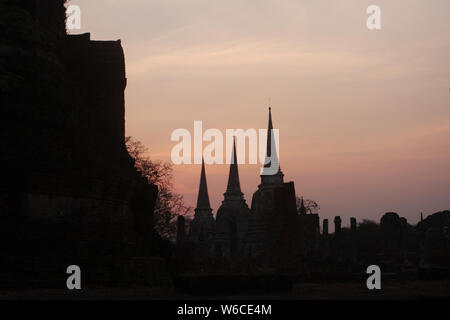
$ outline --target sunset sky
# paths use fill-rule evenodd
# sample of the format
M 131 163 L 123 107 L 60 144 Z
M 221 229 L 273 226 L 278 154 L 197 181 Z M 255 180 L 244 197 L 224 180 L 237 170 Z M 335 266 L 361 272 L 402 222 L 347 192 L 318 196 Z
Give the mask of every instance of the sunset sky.
M 330 1 L 310 0 L 72 0 L 68 4 L 80 5 L 82 12 L 82 28 L 69 33 L 91 32 L 93 40 L 122 40 L 126 58 L 128 85 L 126 91 L 126 135 L 139 139 L 148 147 L 152 158 L 169 162 L 171 150 L 176 143 L 170 141 L 171 132 L 179 127 L 193 131 L 194 120 L 202 120 L 204 129 L 266 128 L 269 98 L 273 109 L 274 126 L 280 130 L 280 162 L 286 181 L 295 181 L 296 193 L 319 202 L 321 218 L 343 217 L 343 226 L 349 225 L 349 218 L 379 220 L 383 212 L 394 211 L 416 224 L 422 210 L 425 215 L 450 208 L 450 0 L 336 0 Z M 176 190 L 184 196 L 187 204 L 195 207 L 200 171 L 200 165 L 174 166 Z M 226 186 L 228 170 L 227 165 L 213 165 L 206 168 L 210 196 L 214 213 L 222 201 Z M 259 183 L 260 165 L 240 165 L 241 185 L 248 204 Z M 371 3 L 381 7 L 382 30 L 371 31 L 366 28 L 366 9 Z

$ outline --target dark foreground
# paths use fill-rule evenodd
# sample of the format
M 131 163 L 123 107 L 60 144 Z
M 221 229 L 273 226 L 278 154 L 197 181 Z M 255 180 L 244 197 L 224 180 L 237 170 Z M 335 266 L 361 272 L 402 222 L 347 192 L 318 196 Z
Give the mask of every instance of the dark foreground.
M 403 281 L 383 281 L 381 290 L 367 290 L 365 283 L 341 283 L 321 284 L 309 283 L 295 284 L 290 292 L 272 293 L 236 294 L 222 295 L 197 295 L 177 293 L 171 285 L 158 288 L 137 287 L 119 288 L 88 288 L 78 291 L 60 290 L 56 289 L 11 291 L 0 291 L 0 300 L 17 299 L 28 299 L 51 300 L 55 299 L 70 300 L 95 300 L 99 299 L 128 300 L 185 300 L 202 300 L 206 299 L 211 300 L 249 299 L 256 300 L 322 300 L 326 299 L 337 300 L 361 300 L 386 299 L 390 300 L 407 299 L 450 299 L 450 280 L 430 281 L 407 280 Z

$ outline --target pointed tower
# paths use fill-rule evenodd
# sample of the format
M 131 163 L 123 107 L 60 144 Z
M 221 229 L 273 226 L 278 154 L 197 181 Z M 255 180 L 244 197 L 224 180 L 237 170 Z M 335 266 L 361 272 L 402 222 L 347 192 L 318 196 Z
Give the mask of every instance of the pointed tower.
M 204 160 L 202 158 L 202 164 L 200 181 L 197 201 L 197 205 L 195 211 L 195 216 L 204 214 L 208 216 L 212 216 L 212 210 L 210 206 L 210 202 L 208 192 L 206 176 Z
M 237 158 L 236 151 L 236 142 L 233 138 L 233 147 L 230 166 L 229 170 L 229 174 L 226 192 L 224 194 L 224 201 L 245 201 L 243 197 L 243 193 L 241 191 L 239 178 Z
M 215 251 L 217 256 L 223 256 L 235 258 L 243 252 L 244 244 L 244 239 L 247 231 L 249 210 L 240 187 L 235 139 L 234 142 L 227 186 L 223 202 L 217 212 L 215 227 Z
M 208 193 L 205 166 L 203 159 L 202 164 L 201 173 L 198 196 L 197 201 L 197 205 L 195 209 L 195 215 L 190 225 L 189 237 L 191 241 L 204 244 L 206 250 L 208 246 L 212 246 L 213 228 L 214 220 L 211 207 Z
M 269 107 L 269 115 L 267 135 L 267 143 L 266 148 L 265 163 L 260 175 L 261 179 L 260 185 L 258 185 L 258 190 L 253 195 L 251 207 L 253 212 L 257 214 L 269 214 L 274 212 L 274 189 L 284 186 L 284 175 L 281 170 L 278 157 L 274 131 L 273 130 L 272 116 L 271 107 Z
M 275 138 L 275 135 L 273 129 L 271 107 L 269 107 L 269 115 L 267 135 L 267 143 L 266 148 L 265 163 L 263 169 L 261 173 L 261 184 L 265 186 L 269 186 L 273 185 L 280 186 L 284 183 L 284 175 L 282 172 L 280 167 Z
M 286 248 L 293 243 L 298 243 L 298 230 L 288 229 L 297 225 L 296 219 L 299 217 L 306 218 L 303 220 L 308 220 L 311 216 L 305 214 L 299 215 L 297 208 L 295 188 L 293 182 L 284 183 L 284 176 L 280 168 L 279 159 L 273 126 L 271 109 L 269 106 L 269 114 L 265 163 L 261 171 L 261 182 L 253 195 L 252 200 L 247 239 L 247 246 L 254 256 L 262 259 L 268 263 L 274 262 L 281 253 L 297 254 L 291 250 L 296 247 L 291 245 L 291 249 Z

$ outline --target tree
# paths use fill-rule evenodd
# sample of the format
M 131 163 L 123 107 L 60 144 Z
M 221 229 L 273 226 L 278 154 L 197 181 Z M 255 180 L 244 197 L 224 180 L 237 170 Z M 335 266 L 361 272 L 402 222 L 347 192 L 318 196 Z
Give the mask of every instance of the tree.
M 303 198 L 303 201 L 304 205 L 307 214 L 318 214 L 320 208 L 319 204 L 315 201 L 310 199 L 304 199 L 303 197 L 297 196 L 296 199 L 297 211 L 300 212 L 301 204 Z
M 173 186 L 173 169 L 171 163 L 164 163 L 158 160 L 152 160 L 148 155 L 148 149 L 139 141 L 131 137 L 126 137 L 125 143 L 128 152 L 135 162 L 135 167 L 148 182 L 154 184 L 158 187 L 158 197 L 155 205 L 154 218 L 155 231 L 163 238 L 174 241 L 176 237 L 176 219 L 180 215 L 186 216 L 192 214 L 192 207 L 189 207 L 184 204 L 183 196 L 175 192 Z

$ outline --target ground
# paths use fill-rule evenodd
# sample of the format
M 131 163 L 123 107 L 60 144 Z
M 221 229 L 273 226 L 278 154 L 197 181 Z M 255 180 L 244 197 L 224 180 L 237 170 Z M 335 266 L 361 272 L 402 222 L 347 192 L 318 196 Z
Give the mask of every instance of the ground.
M 450 299 L 450 280 L 436 281 L 410 281 L 388 281 L 382 282 L 382 289 L 370 291 L 366 288 L 365 283 L 316 284 L 310 283 L 296 284 L 291 292 L 279 293 L 246 294 L 205 296 L 199 295 L 188 295 L 175 292 L 173 288 L 169 286 L 158 288 L 137 287 L 121 288 L 92 288 L 79 291 L 59 290 L 49 290 L 0 291 L 0 300 L 11 299 L 40 299 L 44 300 L 59 299 L 92 300 L 101 299 L 126 300 L 159 299 L 180 300 L 203 299 L 224 300 L 233 299 L 274 300 L 333 299 L 408 299 Z

